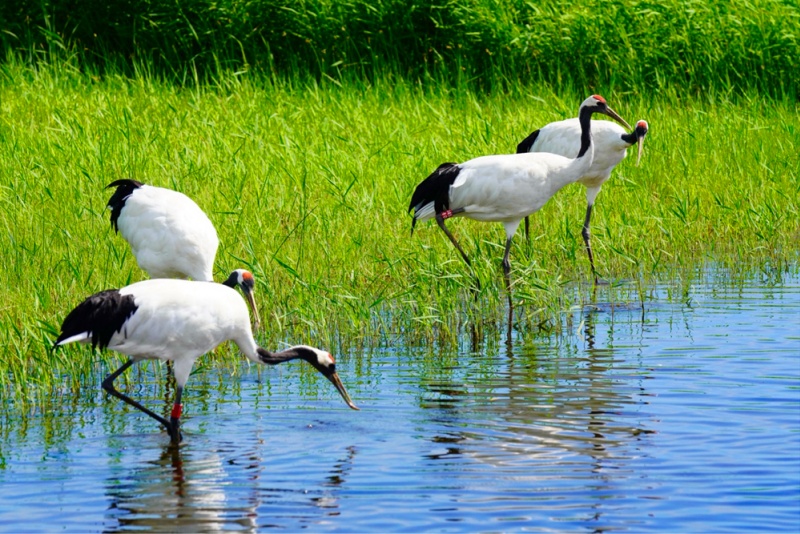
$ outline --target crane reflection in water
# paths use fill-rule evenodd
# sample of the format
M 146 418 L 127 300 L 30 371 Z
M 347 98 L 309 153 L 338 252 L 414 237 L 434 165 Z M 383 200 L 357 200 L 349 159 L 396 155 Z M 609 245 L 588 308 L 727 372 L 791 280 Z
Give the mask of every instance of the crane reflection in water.
M 321 481 L 313 483 L 315 490 L 288 488 L 282 474 L 271 472 L 267 440 L 259 439 L 244 446 L 240 443 L 222 443 L 214 446 L 198 439 L 196 447 L 162 447 L 153 459 L 140 463 L 140 468 L 106 480 L 106 490 L 111 504 L 107 510 L 105 532 L 140 530 L 171 532 L 218 532 L 231 530 L 253 532 L 266 527 L 286 528 L 289 524 L 304 523 L 311 525 L 340 514 L 338 491 L 345 482 L 357 453 L 356 446 L 346 448 Z M 299 504 L 304 500 L 308 506 L 292 506 L 288 513 L 287 500 Z M 298 508 L 306 511 L 306 517 L 298 517 Z M 288 514 L 288 524 L 282 524 L 282 515 Z M 127 460 L 120 465 L 130 465 Z M 146 451 L 156 452 L 155 448 Z
M 450 462 L 454 480 L 449 484 L 469 486 L 477 465 L 489 465 L 495 467 L 498 484 L 514 482 L 519 488 L 520 505 L 536 507 L 536 501 L 551 507 L 553 502 L 547 498 L 556 480 L 574 479 L 576 487 L 592 487 L 591 510 L 581 511 L 587 521 L 600 520 L 605 496 L 621 486 L 633 471 L 624 466 L 644 453 L 641 441 L 654 432 L 648 428 L 646 380 L 651 379 L 650 370 L 617 357 L 614 347 L 614 332 L 627 317 L 631 327 L 644 330 L 646 326 L 636 305 L 616 310 L 614 315 L 605 312 L 605 305 L 593 305 L 582 310 L 578 332 L 580 341 L 569 346 L 548 347 L 549 339 L 534 342 L 537 346 L 506 345 L 506 353 L 488 357 L 485 348 L 475 347 L 466 366 L 452 370 L 450 379 L 430 382 L 421 402 L 423 407 L 440 413 L 432 418 L 439 424 L 439 431 L 428 439 L 435 445 L 427 457 L 429 461 Z M 604 325 L 602 336 L 597 335 L 597 322 L 599 317 Z M 621 337 L 627 341 L 632 337 L 627 334 Z

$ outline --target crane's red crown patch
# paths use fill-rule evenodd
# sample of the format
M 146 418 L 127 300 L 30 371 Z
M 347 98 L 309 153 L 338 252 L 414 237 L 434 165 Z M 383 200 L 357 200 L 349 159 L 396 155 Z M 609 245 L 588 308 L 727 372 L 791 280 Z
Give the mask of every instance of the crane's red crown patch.
M 602 96 L 598 95 L 592 95 L 593 97 L 594 98 L 600 102 L 605 104 L 606 102 L 606 101 Z

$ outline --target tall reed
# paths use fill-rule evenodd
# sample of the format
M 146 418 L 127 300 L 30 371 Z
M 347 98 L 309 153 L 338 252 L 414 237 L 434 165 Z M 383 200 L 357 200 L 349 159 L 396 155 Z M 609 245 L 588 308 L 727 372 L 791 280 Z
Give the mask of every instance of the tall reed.
M 796 97 L 800 68 L 800 8 L 792 0 L 592 0 L 568 3 L 554 1 L 440 0 L 198 0 L 177 2 L 170 0 L 71 0 L 7 0 L 0 5 L 0 47 L 38 62 L 71 56 L 81 67 L 100 72 L 134 73 L 143 69 L 183 84 L 212 79 L 228 73 L 253 71 L 268 76 L 371 81 L 391 75 L 417 80 L 436 79 L 448 84 L 468 82 L 475 87 L 490 89 L 517 83 L 546 84 L 554 88 L 611 87 L 644 95 L 670 86 L 699 95 L 707 90 L 738 93 L 755 90 L 768 95 Z

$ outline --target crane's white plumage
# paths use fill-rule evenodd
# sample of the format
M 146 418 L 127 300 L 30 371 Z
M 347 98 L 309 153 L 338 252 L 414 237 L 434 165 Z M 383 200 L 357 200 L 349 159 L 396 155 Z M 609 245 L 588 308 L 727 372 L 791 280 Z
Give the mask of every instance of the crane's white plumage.
M 245 302 L 235 290 L 221 284 L 195 282 L 167 279 L 154 279 L 135 283 L 120 289 L 118 293 L 121 297 L 132 296 L 136 310 L 110 338 L 107 347 L 137 360 L 146 359 L 157 359 L 165 361 L 174 361 L 174 373 L 177 385 L 182 386 L 186 384 L 194 361 L 225 341 L 233 340 L 250 360 L 259 361 L 250 325 L 248 309 Z
M 510 269 L 508 258 L 512 238 L 523 218 L 537 211 L 561 188 L 580 179 L 592 165 L 594 149 L 591 140 L 591 114 L 598 112 L 622 120 L 606 103 L 602 97 L 595 95 L 581 103 L 579 113 L 581 128 L 578 137 L 581 149 L 572 158 L 550 153 L 530 153 L 483 156 L 460 164 L 450 163 L 442 164 L 414 190 L 409 208 L 415 212 L 411 232 L 417 221 L 434 218 L 469 265 L 469 259 L 444 224 L 444 220 L 452 216 L 463 216 L 480 221 L 501 222 L 504 226 L 507 238 L 503 266 L 507 277 Z
M 626 157 L 628 147 L 638 142 L 640 147 L 648 129 L 646 121 L 640 120 L 631 134 L 618 124 L 605 120 L 593 120 L 591 124 L 594 152 L 592 164 L 586 172 L 578 181 L 587 188 L 587 200 L 592 203 L 604 182 L 608 180 L 613 169 Z M 532 144 L 524 145 L 524 140 L 518 147 L 518 152 L 540 152 L 556 154 L 573 159 L 579 151 L 581 130 L 578 117 L 551 123 L 531 134 L 536 137 Z
M 643 142 L 648 130 L 648 123 L 643 120 L 638 121 L 635 128 L 629 133 L 620 126 L 609 121 L 593 120 L 591 126 L 594 153 L 593 162 L 577 181 L 586 187 L 587 210 L 584 228 L 582 233 L 596 283 L 598 279 L 594 264 L 590 241 L 589 225 L 592 207 L 603 185 L 610 177 L 612 170 L 626 157 L 628 147 L 636 143 L 638 147 L 637 166 L 641 158 Z M 581 126 L 578 117 L 551 123 L 532 133 L 517 146 L 517 153 L 552 153 L 567 157 L 576 157 L 581 146 Z M 528 220 L 526 216 L 526 234 L 528 234 Z
M 464 216 L 478 221 L 499 222 L 509 225 L 520 222 L 524 216 L 538 210 L 562 187 L 572 182 L 576 164 L 591 161 L 591 155 L 579 161 L 552 154 L 520 154 L 516 155 L 494 155 L 479 157 L 457 165 L 458 173 L 449 190 L 449 210 L 461 210 L 452 216 Z M 436 217 L 435 202 L 430 201 L 415 211 L 415 218 L 418 222 Z M 573 173 L 569 172 L 569 165 L 573 165 Z
M 61 333 L 54 345 L 59 346 L 74 342 L 90 343 L 102 349 L 106 347 L 131 357 L 129 361 L 104 381 L 103 386 L 108 392 L 143 411 L 166 426 L 175 442 L 180 439 L 178 430 L 181 411 L 180 397 L 196 359 L 228 340 L 237 344 L 246 357 L 255 362 L 272 365 L 297 358 L 304 359 L 332 382 L 350 407 L 356 410 L 335 370 L 335 360 L 329 353 L 302 344 L 277 353 L 269 352 L 258 346 L 253 336 L 247 306 L 241 296 L 233 288 L 220 284 L 172 279 L 154 279 L 135 283 L 118 290 L 107 290 L 90 296 L 68 314 L 62 325 Z M 177 387 L 176 398 L 171 420 L 167 421 L 114 389 L 113 380 L 133 363 L 145 359 L 155 359 L 174 362 L 173 371 Z
M 112 212 L 112 223 L 122 236 L 130 245 L 138 264 L 152 278 L 188 278 L 199 281 L 212 281 L 214 261 L 219 244 L 217 233 L 211 221 L 193 200 L 179 192 L 164 188 L 151 186 L 130 180 L 118 180 L 109 185 L 118 189 L 108 202 Z
M 113 182 L 107 186 L 116 188 L 107 205 L 111 210 L 111 225 L 129 244 L 138 264 L 152 278 L 176 278 L 212 282 L 214 262 L 219 244 L 217 233 L 211 221 L 193 200 L 181 193 L 168 189 L 146 185 L 134 180 L 122 179 Z M 247 298 L 252 311 L 255 328 L 259 328 L 260 320 L 254 296 L 254 282 L 251 272 L 237 269 L 238 277 L 232 276 L 222 283 L 232 288 L 239 284 Z

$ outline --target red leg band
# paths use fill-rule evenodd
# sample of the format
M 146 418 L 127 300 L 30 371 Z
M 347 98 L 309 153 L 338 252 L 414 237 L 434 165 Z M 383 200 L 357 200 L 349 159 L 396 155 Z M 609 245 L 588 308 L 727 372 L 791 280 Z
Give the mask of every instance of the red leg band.
M 453 215 L 452 210 L 449 210 L 449 209 L 442 212 L 441 211 L 441 215 L 442 219 L 446 219 L 452 217 Z
M 171 414 L 171 417 L 175 419 L 179 419 L 181 417 L 182 411 L 182 404 L 174 404 L 173 407 Z

